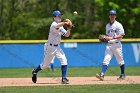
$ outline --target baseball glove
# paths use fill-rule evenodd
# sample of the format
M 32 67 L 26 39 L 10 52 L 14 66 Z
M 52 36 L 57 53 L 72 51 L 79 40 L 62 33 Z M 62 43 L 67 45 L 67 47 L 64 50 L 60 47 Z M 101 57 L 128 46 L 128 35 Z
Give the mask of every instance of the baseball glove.
M 99 41 L 102 42 L 108 42 L 108 40 L 106 40 L 106 35 L 99 35 Z
M 67 24 L 63 25 L 68 29 L 72 29 L 74 26 L 70 19 L 66 19 L 62 22 L 67 22 Z

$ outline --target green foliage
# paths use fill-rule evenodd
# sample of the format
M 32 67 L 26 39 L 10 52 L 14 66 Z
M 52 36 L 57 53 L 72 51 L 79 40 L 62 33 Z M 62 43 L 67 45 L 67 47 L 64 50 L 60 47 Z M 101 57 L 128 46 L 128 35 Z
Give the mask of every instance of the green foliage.
M 75 26 L 73 30 L 72 29 L 72 34 L 70 38 L 68 39 L 90 39 L 97 38 L 99 34 L 104 34 L 105 32 L 105 26 L 108 21 L 108 10 L 113 9 L 117 10 L 118 15 L 117 16 L 117 20 L 122 23 L 123 27 L 124 25 L 125 33 L 126 33 L 125 38 L 139 38 L 140 36 L 140 28 L 139 24 L 140 20 L 139 15 L 140 17 L 140 1 L 138 0 L 86 0 L 54 0 L 56 1 L 50 0 L 0 0 L 0 39 L 7 39 L 5 40 L 12 39 L 46 39 L 48 38 L 49 28 L 53 18 L 52 17 L 52 11 L 57 9 L 63 12 L 63 14 L 64 12 L 63 19 L 67 18 L 71 19 Z M 78 11 L 78 15 L 74 15 L 73 13 L 74 11 Z

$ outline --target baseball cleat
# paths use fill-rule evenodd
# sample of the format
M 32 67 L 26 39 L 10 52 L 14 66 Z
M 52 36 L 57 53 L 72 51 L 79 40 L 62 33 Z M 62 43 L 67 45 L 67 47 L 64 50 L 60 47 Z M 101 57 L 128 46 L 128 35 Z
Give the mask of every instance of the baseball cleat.
M 103 76 L 100 72 L 99 74 L 96 74 L 96 78 L 100 79 L 102 82 L 104 79 L 104 74 Z
M 32 75 L 32 82 L 35 83 L 37 82 L 37 75 L 34 71 L 33 69 L 32 73 L 33 77 Z
M 125 78 L 125 74 L 121 74 L 119 77 L 119 78 L 116 79 L 118 80 L 124 80 Z
M 69 80 L 66 78 L 62 78 L 62 84 L 69 84 Z

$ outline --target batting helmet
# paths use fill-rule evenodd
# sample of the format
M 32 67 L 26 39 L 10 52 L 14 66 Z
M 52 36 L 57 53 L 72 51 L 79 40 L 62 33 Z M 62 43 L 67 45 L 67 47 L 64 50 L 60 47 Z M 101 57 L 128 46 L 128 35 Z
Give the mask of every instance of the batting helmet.
M 109 13 L 111 15 L 116 15 L 117 14 L 115 10 L 110 10 Z
M 53 16 L 56 17 L 62 15 L 63 15 L 59 10 L 55 10 L 54 12 L 53 10 Z

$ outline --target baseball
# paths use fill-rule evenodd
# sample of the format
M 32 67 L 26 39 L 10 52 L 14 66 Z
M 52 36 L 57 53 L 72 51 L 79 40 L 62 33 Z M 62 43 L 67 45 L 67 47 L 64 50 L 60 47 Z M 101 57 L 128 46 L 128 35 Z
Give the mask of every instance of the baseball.
M 72 12 L 76 15 L 78 14 L 77 11 Z

